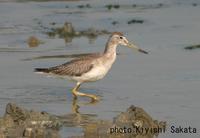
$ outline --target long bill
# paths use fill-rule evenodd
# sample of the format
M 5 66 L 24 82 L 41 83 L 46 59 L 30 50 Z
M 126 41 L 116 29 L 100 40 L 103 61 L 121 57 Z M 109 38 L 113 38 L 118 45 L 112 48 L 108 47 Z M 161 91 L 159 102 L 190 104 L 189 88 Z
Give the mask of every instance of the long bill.
M 146 54 L 148 54 L 148 52 L 142 49 L 131 43 L 128 43 L 127 47 L 135 49 L 140 52 Z

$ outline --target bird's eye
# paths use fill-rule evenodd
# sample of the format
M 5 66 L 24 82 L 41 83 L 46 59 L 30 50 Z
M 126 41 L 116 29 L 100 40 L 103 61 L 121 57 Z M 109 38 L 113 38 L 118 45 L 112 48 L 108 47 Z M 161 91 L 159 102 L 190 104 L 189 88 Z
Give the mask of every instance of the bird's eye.
M 121 36 L 118 38 L 123 39 L 123 37 Z

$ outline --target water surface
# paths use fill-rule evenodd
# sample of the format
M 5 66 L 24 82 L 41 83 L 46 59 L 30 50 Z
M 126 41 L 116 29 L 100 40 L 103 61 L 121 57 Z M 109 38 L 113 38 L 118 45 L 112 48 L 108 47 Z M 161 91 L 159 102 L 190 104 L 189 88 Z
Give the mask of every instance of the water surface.
M 0 114 L 3 115 L 5 106 L 8 102 L 14 102 L 27 108 L 62 115 L 72 113 L 72 96 L 70 90 L 74 87 L 75 83 L 60 79 L 50 78 L 32 73 L 35 67 L 48 67 L 64 63 L 72 58 L 33 58 L 43 56 L 66 55 L 103 51 L 108 35 L 99 36 L 96 40 L 91 41 L 86 37 L 81 37 L 73 39 L 71 43 L 66 43 L 62 38 L 49 38 L 45 33 L 48 29 L 52 27 L 51 23 L 55 22 L 57 26 L 61 26 L 66 22 L 71 22 L 77 30 L 83 30 L 92 27 L 98 29 L 105 29 L 109 31 L 119 31 L 124 32 L 128 39 L 144 49 L 148 50 L 151 54 L 147 55 L 141 54 L 124 47 L 119 47 L 117 60 L 109 74 L 102 80 L 95 83 L 85 84 L 81 87 L 81 91 L 96 94 L 101 96 L 101 101 L 94 105 L 80 105 L 79 113 L 94 115 L 101 119 L 111 119 L 121 111 L 123 111 L 132 104 L 142 107 L 154 118 L 160 120 L 166 120 L 169 126 L 174 124 L 177 125 L 197 127 L 200 130 L 199 107 L 199 87 L 200 77 L 199 50 L 189 51 L 185 50 L 184 46 L 200 43 L 199 39 L 200 33 L 200 28 L 199 24 L 200 20 L 200 7 L 196 1 L 181 1 L 162 0 L 158 1 L 152 0 L 147 3 L 146 1 L 133 1 L 127 0 L 119 3 L 122 5 L 119 9 L 108 10 L 104 5 L 114 3 L 117 1 L 98 1 L 62 2 L 8 2 L 0 3 L 0 89 Z M 74 126 L 67 126 L 62 129 L 61 133 L 63 137 L 82 134 L 82 128 Z M 33 48 L 28 47 L 26 40 L 31 36 L 35 36 L 45 42 L 45 43 Z M 169 133 L 160 135 L 161 138 L 174 137 L 182 138 L 185 137 L 199 137 L 195 134 L 172 134 Z M 145 20 L 143 24 L 127 24 L 128 20 L 137 19 Z M 90 3 L 92 8 L 77 8 L 78 5 Z M 81 98 L 79 102 L 87 102 L 88 98 Z M 138 7 L 134 8 L 129 3 L 138 4 Z M 111 24 L 114 21 L 118 21 L 116 25 Z M 197 6 L 193 6 L 193 2 L 197 3 Z M 163 6 L 157 6 L 161 2 Z M 33 60 L 24 60 L 26 59 L 35 59 Z

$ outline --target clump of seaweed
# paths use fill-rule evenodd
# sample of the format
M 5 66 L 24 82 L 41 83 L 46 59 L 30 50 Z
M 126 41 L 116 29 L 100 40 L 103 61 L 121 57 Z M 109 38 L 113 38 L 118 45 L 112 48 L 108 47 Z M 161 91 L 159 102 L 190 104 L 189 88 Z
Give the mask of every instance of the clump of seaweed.
M 144 20 L 138 19 L 134 19 L 130 20 L 126 23 L 129 24 L 143 24 L 144 22 Z
M 56 25 L 56 23 L 54 22 L 52 22 L 48 24 L 52 25 Z
M 198 45 L 193 45 L 184 47 L 184 49 L 188 50 L 192 50 L 195 49 L 200 48 L 200 44 L 196 44 Z
M 39 45 L 44 43 L 44 42 L 40 40 L 36 37 L 34 36 L 32 36 L 28 38 L 27 42 L 29 47 L 38 47 Z
M 90 4 L 85 4 L 87 5 L 78 5 L 77 7 L 82 9 L 83 8 L 92 8 Z
M 134 8 L 138 6 L 135 4 L 133 4 L 132 7 L 134 7 Z
M 193 8 L 194 7 L 198 6 L 198 4 L 196 3 L 192 3 Z
M 112 25 L 116 25 L 120 23 L 118 21 L 114 21 L 113 20 Z
M 120 8 L 120 5 L 116 4 L 117 5 L 108 4 L 110 5 L 105 5 L 105 7 L 109 10 L 113 9 L 111 8 L 118 9 Z
M 146 5 L 142 4 L 138 5 L 136 4 L 132 4 L 132 8 L 137 8 L 135 7 L 142 9 L 146 9 L 153 8 L 153 9 L 157 8 L 161 8 L 165 6 L 163 3 L 159 3 L 157 4 L 153 5 L 155 4 L 151 5 Z
M 72 23 L 66 22 L 65 23 L 63 27 L 51 28 L 50 30 L 52 31 L 47 32 L 47 35 L 52 38 L 55 38 L 53 37 L 58 36 L 60 38 L 64 38 L 66 42 L 67 44 L 67 42 L 71 42 L 74 37 L 78 37 L 85 36 L 89 38 L 90 39 L 94 39 L 99 35 L 109 34 L 112 33 L 106 30 L 97 30 L 93 28 L 89 28 L 86 30 L 80 31 L 76 31 L 73 26 Z

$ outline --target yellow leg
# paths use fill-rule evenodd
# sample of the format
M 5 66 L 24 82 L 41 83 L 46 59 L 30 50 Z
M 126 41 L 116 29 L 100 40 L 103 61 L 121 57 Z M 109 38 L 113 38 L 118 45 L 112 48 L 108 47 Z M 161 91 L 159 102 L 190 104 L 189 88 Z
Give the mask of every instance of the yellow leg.
M 77 103 L 77 98 L 74 97 L 73 99 L 72 106 L 72 112 L 75 113 L 79 113 L 79 109 L 80 107 Z
M 78 90 L 81 84 L 79 83 L 77 83 L 76 87 L 72 89 L 72 92 L 74 96 L 74 98 L 77 98 L 77 96 L 84 96 L 89 97 L 93 100 L 91 101 L 98 101 L 99 99 L 96 95 L 88 94 L 80 92 Z

